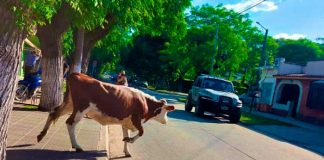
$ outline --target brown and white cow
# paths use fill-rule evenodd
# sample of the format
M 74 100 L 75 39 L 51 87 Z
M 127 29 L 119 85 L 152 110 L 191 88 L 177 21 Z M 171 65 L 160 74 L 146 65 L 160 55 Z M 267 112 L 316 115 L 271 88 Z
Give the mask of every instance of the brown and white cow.
M 174 110 L 174 106 L 168 105 L 165 100 L 157 100 L 153 97 L 139 90 L 133 88 L 101 82 L 84 74 L 77 73 L 73 73 L 67 78 L 68 88 L 67 92 L 65 95 L 63 104 L 58 107 L 54 111 L 49 114 L 48 118 L 43 130 L 37 137 L 38 142 L 42 140 L 50 126 L 54 122 L 61 116 L 73 112 L 66 121 L 67 126 L 72 146 L 77 151 L 83 151 L 80 145 L 77 143 L 74 131 L 77 123 L 86 115 L 103 125 L 112 124 L 121 124 L 123 129 L 124 153 L 125 151 L 126 156 L 130 156 L 127 146 L 127 143 L 133 143 L 138 138 L 143 135 L 144 132 L 142 124 L 151 118 L 165 125 L 167 121 L 167 112 Z M 129 136 L 128 130 L 134 131 L 138 131 L 137 135 L 131 138 Z

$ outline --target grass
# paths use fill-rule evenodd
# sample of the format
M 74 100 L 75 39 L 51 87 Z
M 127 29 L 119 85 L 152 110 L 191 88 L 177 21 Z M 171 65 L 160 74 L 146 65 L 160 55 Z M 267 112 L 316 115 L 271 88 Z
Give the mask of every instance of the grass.
M 177 100 L 184 103 L 187 101 L 187 98 L 178 98 Z
M 147 88 L 151 90 L 154 90 L 157 89 L 153 86 L 148 86 Z
M 30 105 L 25 105 L 21 108 L 28 110 L 38 110 L 38 106 Z
M 249 125 L 278 125 L 293 126 L 293 125 L 283 122 L 271 119 L 266 118 L 261 116 L 245 113 L 243 112 L 240 119 L 241 123 Z

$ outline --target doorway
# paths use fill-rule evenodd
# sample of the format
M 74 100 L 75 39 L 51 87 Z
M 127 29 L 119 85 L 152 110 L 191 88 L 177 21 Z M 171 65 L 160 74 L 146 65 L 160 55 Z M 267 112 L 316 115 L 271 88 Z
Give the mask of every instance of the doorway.
M 294 84 L 283 84 L 280 96 L 278 103 L 285 104 L 287 104 L 289 100 L 290 101 L 292 108 L 289 109 L 289 113 L 291 116 L 292 117 L 296 117 L 298 102 L 299 101 L 300 89 L 298 85 Z

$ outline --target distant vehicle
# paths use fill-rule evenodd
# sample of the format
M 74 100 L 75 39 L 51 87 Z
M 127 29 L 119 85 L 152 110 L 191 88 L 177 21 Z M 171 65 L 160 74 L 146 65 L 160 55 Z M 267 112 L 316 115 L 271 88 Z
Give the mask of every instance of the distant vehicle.
M 24 79 L 19 81 L 18 83 L 18 87 L 17 87 L 15 99 L 19 101 L 24 101 L 29 99 L 34 96 L 36 92 L 41 86 L 41 82 L 42 82 L 40 74 L 31 74 L 29 75 L 24 77 Z
M 211 112 L 216 114 L 217 113 L 225 114 L 229 115 L 229 119 L 231 123 L 238 123 L 240 119 L 242 103 L 239 98 L 235 93 L 234 87 L 232 82 L 212 76 L 208 75 L 201 75 L 198 76 L 189 92 L 186 104 L 185 105 L 185 109 L 187 112 L 191 112 L 192 108 L 195 107 L 194 113 L 198 116 L 202 116 L 205 111 Z
M 148 86 L 148 82 L 142 78 L 137 78 L 139 77 L 135 78 L 132 78 L 130 81 L 130 86 L 135 87 L 142 87 L 147 88 Z

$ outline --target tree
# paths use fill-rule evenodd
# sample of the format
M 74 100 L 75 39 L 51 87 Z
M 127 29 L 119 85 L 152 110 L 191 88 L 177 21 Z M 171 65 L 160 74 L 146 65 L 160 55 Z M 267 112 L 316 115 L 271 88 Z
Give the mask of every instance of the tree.
M 16 0 L 6 1 L 1 0 L 0 11 L 1 16 L 0 20 L 2 24 L 0 27 L 0 77 L 3 82 L 6 82 L 0 84 L 0 153 L 0 159 L 6 159 L 6 142 L 8 126 L 8 118 L 11 112 L 16 89 L 18 67 L 21 59 L 21 55 L 23 47 L 23 41 L 27 36 L 35 33 L 35 24 L 42 24 L 53 16 L 49 13 L 41 12 L 38 11 L 52 10 L 56 3 L 51 1 L 20 1 Z M 39 10 L 35 10 L 35 8 L 39 8 Z
M 162 0 L 146 1 L 148 2 L 143 3 L 137 0 L 129 0 L 118 3 L 103 1 L 98 4 L 102 4 L 98 13 L 95 2 L 81 1 L 83 2 L 75 1 L 77 2 L 71 1 L 72 6 L 77 5 L 76 10 L 80 13 L 81 21 L 76 21 L 74 25 L 79 30 L 83 28 L 87 29 L 91 33 L 96 32 L 102 34 L 90 37 L 83 35 L 85 44 L 80 43 L 76 43 L 83 46 L 76 46 L 77 51 L 73 55 L 72 71 L 74 66 L 78 66 L 82 64 L 74 64 L 84 62 L 83 66 L 86 66 L 89 55 L 83 55 L 82 54 L 89 54 L 90 50 L 99 39 L 103 37 L 102 35 L 109 34 L 111 28 L 115 26 L 120 26 L 124 28 L 130 28 L 136 31 L 146 32 L 147 31 L 157 34 L 163 29 L 167 30 L 171 28 L 175 31 L 174 27 L 179 27 L 179 25 L 175 25 L 171 27 L 167 26 L 166 23 L 172 24 L 170 20 L 179 20 L 174 18 L 181 18 L 185 7 L 189 5 L 190 1 L 188 0 L 180 2 L 170 2 Z M 54 97 L 61 97 L 59 90 L 54 90 L 57 92 L 45 92 L 41 99 L 41 107 L 47 109 L 57 106 L 60 99 Z M 93 29 L 104 22 L 102 21 L 97 21 L 103 16 L 108 16 L 112 21 L 108 22 L 106 29 Z M 60 86 L 60 81 L 52 81 L 54 86 Z M 52 75 L 62 75 L 55 72 L 51 72 Z M 78 40 L 80 35 L 74 39 Z M 45 98 L 45 96 L 51 98 L 52 96 L 52 99 Z M 177 5 L 177 7 L 171 6 L 173 5 Z M 81 60 L 83 56 L 85 60 Z M 45 69 L 44 72 L 48 72 Z M 81 19 L 85 18 L 85 20 Z
M 282 57 L 286 59 L 286 62 L 294 63 L 304 65 L 309 61 L 314 60 L 318 60 L 322 58 L 324 58 L 324 52 L 322 52 L 320 46 L 316 43 L 306 39 L 292 40 L 288 40 L 280 39 L 282 40 L 278 40 L 280 47 L 278 48 L 277 57 Z
M 63 62 L 62 45 L 63 35 L 68 29 L 72 23 L 71 16 L 72 9 L 68 3 L 62 2 L 60 7 L 57 12 L 54 16 L 50 24 L 49 22 L 45 25 L 37 27 L 37 35 L 40 39 L 42 54 L 42 94 L 40 102 L 40 109 L 46 110 L 50 110 L 52 106 L 53 107 L 60 105 L 63 101 L 62 91 L 63 75 Z
M 119 30 L 118 33 L 125 33 L 124 37 L 128 37 L 129 34 L 135 35 L 138 33 L 148 33 L 153 35 L 157 35 L 166 32 L 174 37 L 179 36 L 179 28 L 184 28 L 183 12 L 186 7 L 190 5 L 190 1 L 186 0 L 181 2 L 168 2 L 161 0 L 154 0 L 156 1 L 151 1 L 144 4 L 137 1 L 132 1 L 133 5 L 131 10 L 127 9 L 129 6 L 126 4 L 122 4 L 125 5 L 126 12 L 116 11 L 119 13 L 114 13 L 113 4 L 108 8 L 112 8 L 112 10 L 108 9 L 110 14 L 107 14 L 107 18 L 112 22 L 102 28 L 98 27 L 90 32 L 85 36 L 84 53 L 82 60 L 83 72 L 85 72 L 88 64 L 90 51 L 97 41 L 103 38 L 108 40 L 104 40 L 100 42 L 111 42 L 111 40 L 108 36 L 113 36 L 114 31 Z M 110 44 L 105 43 L 101 43 L 101 47 L 106 47 L 109 51 L 112 48 Z M 177 4 L 177 7 L 172 6 Z M 121 6 L 115 6 L 119 8 Z M 113 45 L 114 48 L 117 45 Z M 139 10 L 142 12 L 137 12 Z
M 186 18 L 188 26 L 186 37 L 182 39 L 173 41 L 167 44 L 168 49 L 163 52 L 169 57 L 170 64 L 177 71 L 174 75 L 175 80 L 179 78 L 186 79 L 193 79 L 197 74 L 204 73 L 208 73 L 219 76 L 228 78 L 240 69 L 240 64 L 247 58 L 248 46 L 248 39 L 247 34 L 254 27 L 251 27 L 251 21 L 245 15 L 239 15 L 233 11 L 228 10 L 222 6 L 213 7 L 206 5 L 203 6 L 192 8 L 190 13 Z
M 1 1 L 0 12 L 1 16 L 0 19 L 2 23 L 0 30 L 0 79 L 4 82 L 0 84 L 0 125 L 0 159 L 5 159 L 6 143 L 6 136 L 8 128 L 8 120 L 12 107 L 15 90 L 16 87 L 18 68 L 21 58 L 21 52 L 23 48 L 23 41 L 27 35 L 26 30 L 18 27 L 15 23 L 16 18 L 14 12 L 11 10 L 10 3 L 5 1 Z
M 131 71 L 145 79 L 150 81 L 154 81 L 164 73 L 165 73 L 166 76 L 168 74 L 164 72 L 163 71 L 162 67 L 164 62 L 161 60 L 161 56 L 160 51 L 164 49 L 164 44 L 167 40 L 161 36 L 140 35 L 136 37 L 135 36 L 133 47 L 130 48 L 129 52 L 125 53 L 123 53 L 122 58 L 123 56 L 122 62 L 123 66 L 128 70 Z

